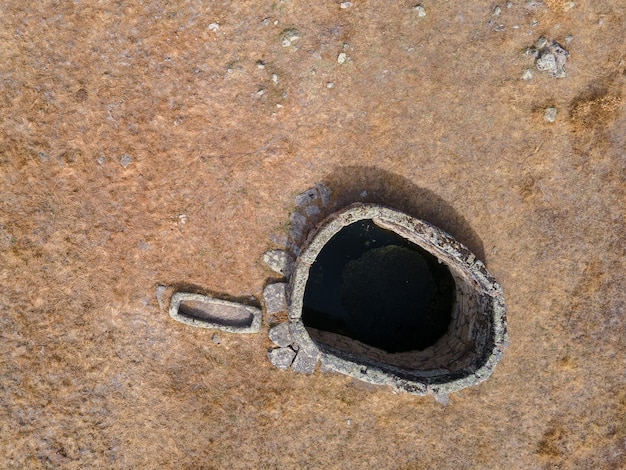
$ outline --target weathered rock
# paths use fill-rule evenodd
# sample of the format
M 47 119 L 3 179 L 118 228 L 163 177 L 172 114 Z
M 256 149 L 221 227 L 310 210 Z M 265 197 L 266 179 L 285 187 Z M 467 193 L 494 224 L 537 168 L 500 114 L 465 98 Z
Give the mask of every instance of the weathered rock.
M 277 348 L 269 350 L 267 354 L 268 358 L 273 365 L 278 368 L 284 370 L 288 369 L 292 364 L 297 353 L 292 349 L 288 347 L 283 348 Z
M 556 119 L 557 113 L 557 109 L 553 107 L 548 107 L 544 109 L 544 120 L 549 123 L 554 123 Z
M 555 41 L 550 41 L 544 37 L 540 37 L 535 43 L 534 47 L 526 48 L 526 54 L 535 58 L 535 66 L 537 70 L 549 72 L 554 78 L 563 78 L 567 76 L 564 68 L 569 54 L 560 44 Z
M 289 330 L 289 326 L 287 322 L 284 322 L 274 327 L 269 330 L 269 337 L 271 341 L 275 344 L 280 347 L 285 347 L 290 346 L 293 342 L 290 331 Z
M 316 188 L 311 188 L 295 197 L 295 203 L 297 207 L 304 207 L 314 202 L 318 199 L 319 195 Z
M 319 359 L 320 355 L 319 351 L 312 350 L 304 348 L 300 348 L 296 356 L 291 365 L 294 371 L 302 373 L 310 374 L 314 372 Z
M 287 251 L 275 249 L 276 250 L 270 250 L 263 254 L 263 260 L 268 266 L 271 269 L 275 272 L 285 277 L 289 277 L 293 271 L 294 259 Z
M 263 298 L 267 315 L 273 315 L 287 310 L 286 295 L 286 283 L 276 283 L 272 284 L 268 284 L 263 291 Z

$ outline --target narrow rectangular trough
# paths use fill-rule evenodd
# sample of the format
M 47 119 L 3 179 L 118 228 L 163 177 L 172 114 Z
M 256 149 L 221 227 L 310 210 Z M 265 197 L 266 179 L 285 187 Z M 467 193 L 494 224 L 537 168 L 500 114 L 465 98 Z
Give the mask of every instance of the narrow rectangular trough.
M 191 293 L 177 292 L 172 296 L 169 313 L 173 319 L 191 326 L 219 330 L 234 333 L 259 333 L 261 326 L 262 314 L 259 308 L 239 303 Z

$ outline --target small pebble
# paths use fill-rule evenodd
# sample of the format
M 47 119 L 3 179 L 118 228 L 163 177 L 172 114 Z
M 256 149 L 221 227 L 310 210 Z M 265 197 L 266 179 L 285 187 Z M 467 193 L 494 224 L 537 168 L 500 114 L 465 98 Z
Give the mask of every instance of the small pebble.
M 292 45 L 296 42 L 300 40 L 301 37 L 299 32 L 295 29 L 288 29 L 284 31 L 283 30 L 281 43 L 283 47 L 288 47 Z
M 418 17 L 426 17 L 427 15 L 425 8 L 421 5 L 417 5 L 413 7 L 413 11 L 416 12 Z
M 278 84 L 279 78 L 278 80 L 278 75 L 276 74 L 272 74 L 271 77 L 271 79 L 274 84 Z
M 261 97 L 262 96 L 265 94 L 265 90 L 261 88 L 262 89 L 260 89 L 256 92 L 257 96 Z
M 326 87 L 330 89 L 334 87 L 335 86 L 333 82 L 328 82 L 326 85 Z
M 126 154 L 123 154 L 120 159 L 120 163 L 122 167 L 126 169 L 130 164 L 132 162 L 132 158 Z
M 492 15 L 496 17 L 500 15 L 502 11 L 500 7 L 498 6 L 496 6 L 493 10 L 493 11 Z
M 294 200 L 296 207 L 303 207 L 315 202 L 319 197 L 318 192 L 316 188 L 311 188 L 297 195 Z
M 347 9 L 353 6 L 353 3 L 348 1 L 349 2 L 343 2 L 340 4 L 340 8 L 343 9 Z
M 544 120 L 549 123 L 554 123 L 556 119 L 557 113 L 557 109 L 553 107 L 546 107 L 544 111 Z
M 262 60 L 258 60 L 256 63 L 258 69 L 264 69 L 265 67 L 265 62 Z
M 221 341 L 217 335 L 217 334 L 214 333 L 211 338 L 213 343 L 216 344 L 221 344 Z
M 217 32 L 217 31 L 219 28 L 219 24 L 217 23 L 212 23 L 208 25 L 208 29 L 212 31 L 213 32 Z
M 530 69 L 526 69 L 523 74 L 522 77 L 522 79 L 527 81 L 532 79 L 533 77 L 532 71 Z
M 339 64 L 343 64 L 346 62 L 347 58 L 347 56 L 345 52 L 341 52 L 338 56 L 337 59 L 337 63 Z

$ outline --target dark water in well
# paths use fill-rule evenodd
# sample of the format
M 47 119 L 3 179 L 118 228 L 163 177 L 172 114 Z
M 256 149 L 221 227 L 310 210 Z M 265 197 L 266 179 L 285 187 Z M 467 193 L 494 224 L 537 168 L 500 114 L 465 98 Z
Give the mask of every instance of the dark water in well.
M 455 289 L 454 281 L 447 267 L 439 263 L 435 257 L 414 244 L 392 232 L 379 228 L 370 220 L 363 220 L 345 227 L 331 239 L 321 251 L 311 269 L 304 296 L 303 321 L 306 326 L 344 335 L 390 352 L 398 352 L 423 349 L 435 343 L 446 331 L 450 321 Z

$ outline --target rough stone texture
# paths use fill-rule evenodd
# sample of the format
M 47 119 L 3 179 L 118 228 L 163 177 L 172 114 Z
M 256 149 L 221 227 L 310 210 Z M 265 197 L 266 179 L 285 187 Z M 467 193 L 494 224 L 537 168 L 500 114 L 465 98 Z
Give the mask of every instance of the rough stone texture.
M 306 348 L 300 347 L 292 364 L 293 370 L 300 373 L 311 374 L 314 372 L 320 357 L 320 352 L 315 348 Z
M 534 47 L 527 49 L 527 53 L 535 58 L 535 65 L 538 71 L 542 71 L 549 72 L 552 77 L 557 78 L 565 78 L 567 75 L 565 71 L 565 66 L 569 53 L 557 41 L 550 41 L 542 36 L 536 42 Z
M 267 355 L 271 363 L 277 368 L 285 370 L 289 368 L 292 364 L 296 356 L 296 352 L 292 349 L 288 347 L 278 347 L 280 348 L 275 348 L 268 351 Z
M 289 314 L 292 336 L 296 344 L 310 356 L 315 356 L 318 350 L 324 353 L 322 357 L 326 369 L 332 369 L 372 383 L 383 383 L 411 393 L 420 394 L 431 392 L 428 386 L 433 382 L 444 388 L 446 393 L 476 384 L 490 376 L 508 342 L 504 301 L 500 287 L 486 270 L 485 266 L 464 246 L 436 227 L 395 210 L 371 204 L 355 204 L 327 218 L 297 259 L 294 275 L 290 280 L 290 295 Z M 392 354 L 337 334 L 305 328 L 301 320 L 303 298 L 310 266 L 327 242 L 343 227 L 362 219 L 371 219 L 380 227 L 393 231 L 425 249 L 447 265 L 455 279 L 457 294 L 451 322 L 447 333 L 432 346 L 421 351 Z M 372 372 L 364 373 L 369 367 L 373 366 Z
M 287 311 L 286 289 L 287 283 L 273 283 L 266 286 L 263 292 L 263 296 L 266 314 L 273 315 L 278 313 Z
M 275 272 L 285 277 L 289 277 L 293 271 L 294 260 L 290 253 L 284 250 L 269 250 L 263 254 L 263 261 Z
M 289 330 L 289 325 L 286 321 L 275 326 L 270 329 L 268 334 L 271 341 L 275 344 L 280 347 L 286 347 L 294 343 Z
M 215 329 L 232 333 L 259 333 L 262 322 L 262 314 L 260 309 L 248 305 L 214 298 L 198 294 L 178 292 L 171 297 L 169 313 L 174 320 L 178 321 L 190 326 L 211 329 Z M 201 310 L 206 314 L 206 318 L 198 317 L 190 317 L 181 313 L 181 304 L 184 302 L 193 302 L 200 306 Z M 243 318 L 250 318 L 240 325 L 233 324 L 233 320 L 237 320 Z

